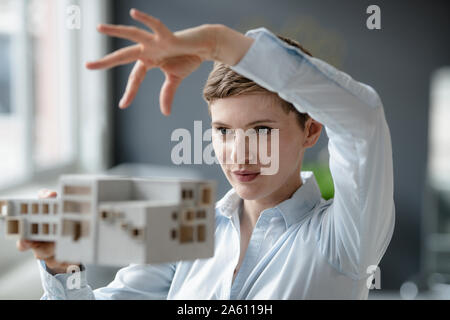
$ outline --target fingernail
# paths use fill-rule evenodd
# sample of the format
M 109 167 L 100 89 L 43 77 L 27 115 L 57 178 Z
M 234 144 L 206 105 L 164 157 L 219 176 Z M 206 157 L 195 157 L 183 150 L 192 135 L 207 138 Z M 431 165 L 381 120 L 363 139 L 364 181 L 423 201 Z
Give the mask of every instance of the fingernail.
M 124 98 L 122 98 L 119 103 L 119 108 L 124 109 L 126 106 L 125 102 L 126 102 Z

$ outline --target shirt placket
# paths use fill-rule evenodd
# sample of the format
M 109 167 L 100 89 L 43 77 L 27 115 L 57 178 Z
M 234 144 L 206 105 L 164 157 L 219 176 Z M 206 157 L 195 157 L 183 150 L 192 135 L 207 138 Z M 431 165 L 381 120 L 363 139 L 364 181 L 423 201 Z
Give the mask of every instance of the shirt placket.
M 248 279 L 250 274 L 257 262 L 260 252 L 262 243 L 264 240 L 268 224 L 270 218 L 268 212 L 265 212 L 261 214 L 256 223 L 251 236 L 242 264 L 231 287 L 230 295 L 230 299 L 241 299 L 240 295 L 241 295 L 243 286 Z M 240 232 L 239 234 L 239 240 L 240 238 Z

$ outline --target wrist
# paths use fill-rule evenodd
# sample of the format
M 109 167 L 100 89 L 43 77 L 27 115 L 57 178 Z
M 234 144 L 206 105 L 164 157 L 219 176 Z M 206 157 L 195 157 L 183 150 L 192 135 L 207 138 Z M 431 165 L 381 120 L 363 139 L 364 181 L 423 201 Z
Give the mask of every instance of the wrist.
M 56 267 L 55 269 L 55 267 L 51 268 L 47 263 L 46 265 L 46 270 L 49 274 L 54 275 L 58 274 L 62 274 L 66 273 L 66 270 L 63 268 Z
M 199 31 L 199 38 L 203 39 L 199 42 L 201 43 L 196 45 L 197 54 L 205 61 L 217 61 L 219 45 L 218 47 L 219 41 L 219 36 L 222 32 L 223 25 L 217 24 L 205 24 L 198 27 Z
M 52 259 L 48 259 L 44 260 L 46 268 L 49 273 L 53 275 L 58 274 L 68 273 L 68 268 L 72 265 L 78 265 L 76 264 L 62 263 L 55 260 L 56 259 L 50 258 Z

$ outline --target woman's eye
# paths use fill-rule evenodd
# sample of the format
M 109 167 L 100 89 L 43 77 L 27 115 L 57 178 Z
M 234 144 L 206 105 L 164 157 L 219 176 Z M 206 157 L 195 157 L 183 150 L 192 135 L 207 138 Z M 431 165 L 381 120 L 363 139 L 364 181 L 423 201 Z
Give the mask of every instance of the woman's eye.
M 231 130 L 223 127 L 219 127 L 215 129 L 218 131 L 219 131 L 219 133 L 223 135 L 230 134 L 231 132 Z
M 255 129 L 258 134 L 264 134 L 262 135 L 270 134 L 272 129 L 272 128 L 265 126 L 258 126 L 260 127 L 256 127 Z

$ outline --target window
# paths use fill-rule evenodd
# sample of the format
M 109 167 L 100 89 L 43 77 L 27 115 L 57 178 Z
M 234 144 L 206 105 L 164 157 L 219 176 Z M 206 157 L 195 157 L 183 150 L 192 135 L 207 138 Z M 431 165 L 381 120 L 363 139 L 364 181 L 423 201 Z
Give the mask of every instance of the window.
M 53 1 L 41 0 L 0 0 L 0 21 L 4 21 L 0 25 L 0 90 L 1 94 L 0 107 L 0 149 L 2 156 L 0 160 L 0 170 L 2 174 L 2 184 L 9 184 L 13 181 L 30 179 L 37 172 L 74 163 L 75 141 L 73 137 L 71 115 L 73 106 L 62 107 L 61 102 L 67 94 L 67 82 L 63 80 L 61 63 L 65 63 L 62 48 L 63 42 L 59 41 L 57 13 L 59 9 Z
M 450 120 L 450 67 L 442 67 L 434 72 L 431 83 L 429 126 L 429 136 L 428 171 L 430 175 L 430 179 L 434 186 L 439 189 L 450 189 L 450 130 L 448 130 L 448 123 Z
M 14 235 L 19 234 L 19 228 L 20 223 L 19 220 L 9 220 L 8 219 L 7 224 L 6 234 L 10 235 Z
M 63 227 L 62 235 L 71 237 L 73 241 L 78 241 L 80 238 L 89 237 L 90 228 L 89 223 L 88 221 L 68 220 L 64 219 L 63 221 L 62 219 L 62 229 Z M 54 233 L 56 233 L 56 227 L 55 225 Z
M 69 213 L 76 214 L 80 213 L 85 214 L 89 214 L 91 209 L 91 204 L 88 202 L 67 201 L 66 201 L 64 201 L 64 213 Z
M 37 235 L 38 233 L 38 224 L 36 223 L 32 223 L 31 226 L 31 230 L 30 230 L 32 235 Z
M 64 194 L 69 195 L 90 195 L 91 193 L 91 188 L 88 186 L 64 186 Z
M 0 171 L 3 175 L 0 183 L 24 175 L 26 164 L 25 162 L 26 154 L 24 147 L 24 126 L 22 120 L 21 113 L 18 107 L 17 95 L 15 94 L 18 80 L 17 67 L 18 54 L 20 43 L 19 36 L 21 24 L 19 10 L 18 1 L 6 0 L 0 0 L 0 156 Z
M 4 115 L 11 113 L 11 81 L 10 83 L 11 75 L 11 68 L 10 66 L 12 58 L 11 57 L 11 40 L 9 36 L 4 34 L 0 34 L 0 61 L 3 61 L 0 65 L 0 114 Z
M 49 225 L 48 223 L 44 223 L 42 226 L 42 232 L 44 235 L 48 235 L 49 233 Z
M 95 26 L 101 22 L 108 22 L 108 11 L 109 1 L 61 0 L 0 0 L 0 191 L 27 183 L 42 177 L 51 178 L 67 172 L 71 173 L 106 169 L 109 162 L 109 154 L 107 148 L 110 143 L 105 141 L 109 127 L 109 105 L 106 72 L 91 72 L 84 69 L 84 62 L 98 58 L 109 52 L 107 38 L 96 33 Z M 68 28 L 69 8 L 74 5 L 78 6 L 83 19 L 79 30 Z
M 211 202 L 211 190 L 209 188 L 205 187 L 202 192 L 202 204 L 204 204 L 209 205 Z

